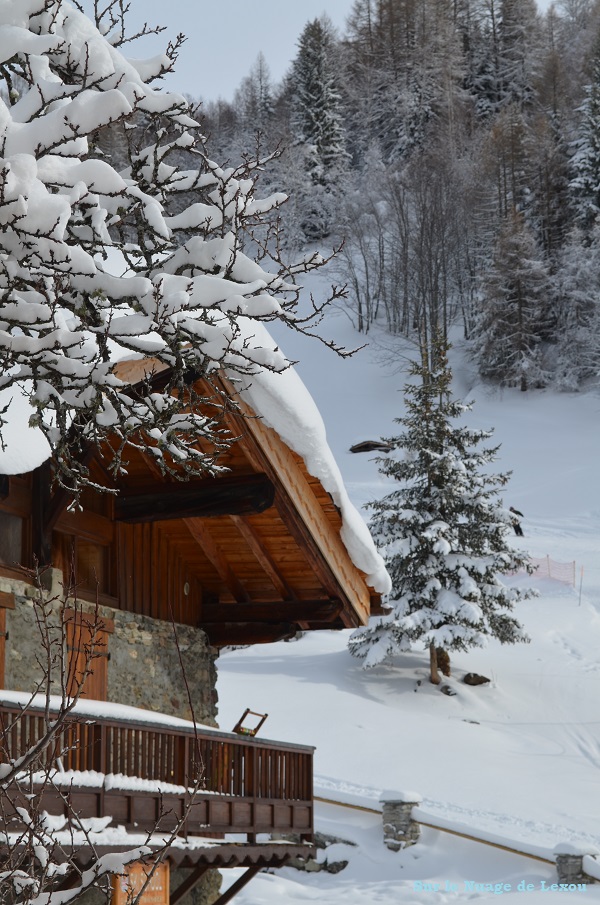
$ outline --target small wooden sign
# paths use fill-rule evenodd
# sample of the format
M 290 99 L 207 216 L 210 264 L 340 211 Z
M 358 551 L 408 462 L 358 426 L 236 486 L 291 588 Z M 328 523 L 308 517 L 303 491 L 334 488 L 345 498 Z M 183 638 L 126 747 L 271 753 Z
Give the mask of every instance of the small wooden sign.
M 136 862 L 126 867 L 123 875 L 113 877 L 113 892 L 112 905 L 131 905 L 132 902 L 137 901 L 138 905 L 169 905 L 169 863 L 165 861 L 157 865 L 149 882 L 139 899 L 135 899 L 142 888 L 153 866 L 151 863 L 141 862 Z

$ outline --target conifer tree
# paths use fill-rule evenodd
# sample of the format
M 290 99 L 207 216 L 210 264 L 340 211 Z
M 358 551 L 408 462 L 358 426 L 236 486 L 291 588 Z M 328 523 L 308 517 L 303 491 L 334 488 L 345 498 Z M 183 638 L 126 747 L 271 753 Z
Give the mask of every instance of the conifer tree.
M 474 336 L 474 349 L 481 375 L 507 386 L 518 386 L 522 391 L 546 385 L 549 377 L 543 362 L 542 341 L 552 335 L 552 306 L 553 288 L 551 279 L 531 231 L 520 213 L 514 210 L 501 229 L 491 265 L 483 282 L 480 314 Z
M 348 160 L 341 111 L 341 100 L 337 87 L 333 64 L 334 46 L 331 27 L 326 19 L 317 19 L 307 24 L 299 40 L 299 50 L 293 65 L 291 81 L 293 85 L 292 118 L 292 129 L 301 162 L 299 177 L 304 177 L 296 188 L 302 230 L 307 238 L 314 239 L 325 237 L 330 231 L 337 187 Z
M 268 133 L 269 127 L 274 115 L 274 105 L 273 92 L 269 67 L 264 54 L 260 51 L 248 75 L 243 80 L 236 93 L 234 102 L 244 130 L 251 134 L 258 132 L 262 134 Z
M 446 342 L 435 340 L 430 361 L 425 351 L 411 370 L 412 381 L 406 385 L 406 415 L 396 421 L 404 427 L 404 433 L 388 441 L 392 448 L 391 456 L 379 459 L 381 473 L 399 482 L 401 486 L 370 506 L 374 513 L 369 527 L 384 556 L 394 586 L 387 600 L 390 612 L 353 633 L 348 644 L 352 654 L 364 660 L 364 667 L 374 667 L 419 641 L 432 649 L 461 650 L 484 645 L 491 636 L 505 644 L 529 640 L 511 612 L 515 603 L 533 595 L 533 590 L 507 587 L 499 577 L 527 565 L 527 556 L 509 546 L 510 516 L 499 499 L 500 488 L 507 484 L 508 474 L 490 474 L 487 466 L 495 460 L 498 447 L 480 447 L 491 435 L 491 431 L 475 430 L 454 423 L 471 408 L 452 398 Z
M 572 175 L 570 186 L 577 226 L 589 233 L 598 222 L 600 211 L 600 51 L 597 52 L 592 81 L 587 87 L 585 100 L 580 110 L 582 117 L 580 133 L 575 152 L 571 161 Z

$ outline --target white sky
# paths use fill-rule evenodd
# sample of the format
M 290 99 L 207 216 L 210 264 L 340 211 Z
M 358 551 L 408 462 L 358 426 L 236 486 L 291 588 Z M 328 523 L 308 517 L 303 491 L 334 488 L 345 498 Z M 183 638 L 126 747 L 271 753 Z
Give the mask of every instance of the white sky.
M 147 39 L 130 55 L 151 56 L 164 48 L 166 41 L 182 31 L 189 38 L 181 51 L 176 71 L 167 83 L 172 89 L 213 101 L 220 97 L 230 101 L 243 77 L 247 75 L 261 50 L 266 56 L 274 82 L 281 79 L 295 55 L 298 38 L 306 22 L 327 13 L 336 27 L 343 29 L 354 0 L 167 0 L 132 0 L 131 24 L 138 27 L 145 21 L 152 25 L 160 24 L 168 27 L 159 39 Z M 552 0 L 536 0 L 541 9 L 546 9 Z
M 176 71 L 167 84 L 173 89 L 210 100 L 220 97 L 230 100 L 243 77 L 247 75 L 260 51 L 265 55 L 274 81 L 281 80 L 296 52 L 297 41 L 306 22 L 327 13 L 336 27 L 342 29 L 354 0 L 167 0 L 132 0 L 131 23 L 161 24 L 168 27 L 152 50 L 150 38 L 136 48 L 135 55 L 150 56 L 164 46 L 165 36 L 172 38 L 179 32 L 185 33 L 188 39 L 181 51 Z

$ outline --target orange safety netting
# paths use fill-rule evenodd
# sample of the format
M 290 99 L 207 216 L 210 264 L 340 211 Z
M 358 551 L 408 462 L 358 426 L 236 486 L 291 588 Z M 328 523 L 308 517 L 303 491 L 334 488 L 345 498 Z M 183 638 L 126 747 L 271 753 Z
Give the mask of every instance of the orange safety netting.
M 548 578 L 574 586 L 576 582 L 576 565 L 575 561 L 564 563 L 553 560 L 548 556 L 542 558 L 532 557 L 529 557 L 530 564 L 535 567 L 535 576 L 541 578 Z M 524 568 L 513 574 L 520 574 L 526 572 Z

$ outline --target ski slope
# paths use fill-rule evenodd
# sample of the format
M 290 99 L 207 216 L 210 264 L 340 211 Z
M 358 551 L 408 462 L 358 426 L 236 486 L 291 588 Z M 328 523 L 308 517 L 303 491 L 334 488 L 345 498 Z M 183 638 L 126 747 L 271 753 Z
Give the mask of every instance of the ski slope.
M 376 808 L 383 789 L 411 788 L 421 793 L 426 811 L 464 827 L 552 851 L 556 844 L 569 843 L 600 852 L 600 481 L 598 473 L 600 442 L 600 396 L 597 390 L 582 394 L 494 392 L 478 383 L 458 344 L 451 354 L 457 396 L 476 401 L 469 419 L 474 426 L 492 428 L 500 449 L 495 471 L 513 471 L 504 500 L 524 512 L 524 538 L 511 539 L 533 556 L 575 563 L 575 586 L 543 578 L 517 576 L 511 580 L 534 585 L 541 596 L 520 604 L 517 614 L 532 642 L 507 648 L 494 641 L 486 648 L 452 656 L 454 697 L 444 695 L 427 681 L 428 665 L 424 651 L 417 648 L 389 665 L 365 672 L 346 650 L 348 632 L 318 632 L 296 641 L 227 652 L 219 660 L 219 716 L 221 728 L 231 728 L 245 707 L 270 714 L 261 735 L 315 745 L 316 794 L 324 798 L 361 801 Z M 556 879 L 554 867 L 426 829 L 419 844 L 396 855 L 384 849 L 379 815 L 321 804 L 317 809 L 317 829 L 360 844 L 342 847 L 350 865 L 338 875 L 308 874 L 286 869 L 276 876 L 260 874 L 235 901 L 242 905 L 282 902 L 355 903 L 440 902 L 524 895 L 517 885 L 525 878 L 534 885 L 527 901 L 537 900 Z M 351 444 L 397 433 L 393 420 L 401 414 L 405 349 L 385 338 L 385 351 L 374 342 L 345 362 L 321 346 L 296 347 L 289 336 L 278 337 L 288 355 L 301 361 L 298 370 L 322 411 L 331 445 L 354 503 L 358 506 L 387 492 L 372 455 L 349 454 Z M 337 316 L 325 324 L 337 340 L 352 346 L 361 343 L 345 316 Z M 560 892 L 563 899 L 600 902 L 600 883 L 582 892 Z M 471 670 L 491 678 L 489 686 L 468 687 L 460 679 Z M 511 890 L 477 892 L 468 882 L 511 884 Z M 440 882 L 440 889 L 419 889 L 420 881 Z

